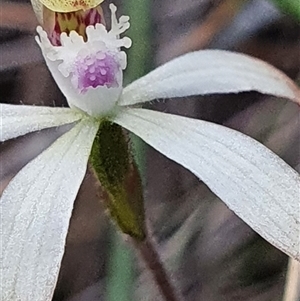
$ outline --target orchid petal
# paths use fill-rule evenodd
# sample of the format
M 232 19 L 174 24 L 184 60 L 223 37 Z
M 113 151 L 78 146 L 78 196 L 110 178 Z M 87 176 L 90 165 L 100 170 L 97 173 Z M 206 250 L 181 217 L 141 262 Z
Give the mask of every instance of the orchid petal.
M 74 201 L 86 171 L 87 164 L 92 144 L 98 128 L 98 123 L 83 120 L 52 144 L 49 148 L 23 168 L 10 183 L 2 195 L 1 202 L 2 223 L 1 227 L 2 249 L 0 264 L 0 273 L 2 277 L 2 283 L 1 294 L 2 300 L 17 300 L 28 301 L 37 300 L 50 301 L 54 291 L 64 251 L 65 242 Z
M 0 142 L 10 139 L 35 131 L 43 129 L 62 125 L 74 122 L 82 118 L 83 114 L 78 111 L 75 111 L 68 108 L 56 108 L 40 106 L 12 105 L 8 104 L 0 104 L 0 122 L 1 126 L 0 133 Z
M 299 195 L 300 179 L 299 174 L 295 171 L 276 155 L 264 146 L 253 139 L 236 131 L 213 123 L 142 109 L 127 109 L 120 112 L 113 121 L 139 136 L 147 143 L 169 158 L 184 166 L 198 177 L 219 197 L 226 203 L 228 207 L 264 238 L 287 254 L 299 260 L 300 256 L 300 218 Z
M 159 67 L 148 74 L 132 83 L 125 88 L 121 99 L 118 104 L 124 106 L 147 102 L 154 99 L 165 98 L 221 93 L 236 93 L 246 91 L 256 91 L 290 99 L 296 102 L 300 103 L 300 89 L 285 74 L 267 63 L 255 58 L 242 54 L 219 50 L 202 50 L 181 56 Z

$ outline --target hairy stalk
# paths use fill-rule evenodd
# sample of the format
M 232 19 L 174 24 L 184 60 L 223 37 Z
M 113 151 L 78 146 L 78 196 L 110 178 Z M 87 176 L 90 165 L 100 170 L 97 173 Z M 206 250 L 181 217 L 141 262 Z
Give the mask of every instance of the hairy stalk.
M 181 299 L 177 291 L 171 282 L 171 280 L 161 261 L 160 257 L 155 248 L 154 242 L 149 234 L 148 234 L 143 242 L 141 242 L 134 240 L 133 243 L 136 248 L 139 252 L 146 265 L 147 269 L 151 272 L 156 284 L 165 300 L 168 301 L 180 301 Z

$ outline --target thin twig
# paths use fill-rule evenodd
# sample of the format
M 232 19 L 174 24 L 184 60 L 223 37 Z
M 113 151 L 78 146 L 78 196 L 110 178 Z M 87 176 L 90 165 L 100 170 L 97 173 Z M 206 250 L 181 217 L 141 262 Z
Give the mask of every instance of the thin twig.
M 207 15 L 202 23 L 196 27 L 190 30 L 188 34 L 183 36 L 176 40 L 171 45 L 167 45 L 168 49 L 162 49 L 158 55 L 160 57 L 164 52 L 168 55 L 167 59 L 169 60 L 185 53 L 197 50 L 202 49 L 208 46 L 218 32 L 229 24 L 239 11 L 244 4 L 246 0 L 224 0 Z
M 283 301 L 299 301 L 300 299 L 300 262 L 290 258 L 289 260 L 288 269 L 286 277 L 285 291 L 284 292 Z
M 180 301 L 181 299 L 174 286 L 172 285 L 171 280 L 160 259 L 159 255 L 156 250 L 153 241 L 148 234 L 144 242 L 140 242 L 134 241 L 134 244 L 140 253 L 146 265 L 148 270 L 152 273 L 154 279 L 162 295 L 166 301 Z

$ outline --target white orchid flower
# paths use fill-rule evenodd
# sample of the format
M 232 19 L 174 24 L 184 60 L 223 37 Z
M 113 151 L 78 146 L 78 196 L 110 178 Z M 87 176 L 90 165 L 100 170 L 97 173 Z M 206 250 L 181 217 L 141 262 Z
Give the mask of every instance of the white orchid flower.
M 215 93 L 234 93 L 253 90 L 299 101 L 299 91 L 292 81 L 274 67 L 246 55 L 216 50 L 199 51 L 182 56 L 156 69 L 123 89 L 122 84 L 122 73 L 126 66 L 126 55 L 119 47 L 129 47 L 131 42 L 128 38 L 118 38 L 129 26 L 128 17 L 122 16 L 117 22 L 115 6 L 111 5 L 112 16 L 111 29 L 108 33 L 102 24 L 86 27 L 87 42 L 73 30 L 69 36 L 61 34 L 61 46 L 53 46 L 49 41 L 45 32 L 39 27 L 37 40 L 49 69 L 68 102 L 70 108 L 63 108 L 1 104 L 1 142 L 35 131 L 70 123 L 75 123 L 74 127 L 58 139 L 46 150 L 24 167 L 9 184 L 1 197 L 2 233 L 1 275 L 2 279 L 1 300 L 51 300 L 58 276 L 74 201 L 85 174 L 92 145 L 100 123 L 104 119 L 120 125 L 140 137 L 147 143 L 166 156 L 187 168 L 201 180 L 241 218 L 264 238 L 290 256 L 299 259 L 299 175 L 280 158 L 258 142 L 234 130 L 213 123 L 157 112 L 132 106 L 155 99 Z

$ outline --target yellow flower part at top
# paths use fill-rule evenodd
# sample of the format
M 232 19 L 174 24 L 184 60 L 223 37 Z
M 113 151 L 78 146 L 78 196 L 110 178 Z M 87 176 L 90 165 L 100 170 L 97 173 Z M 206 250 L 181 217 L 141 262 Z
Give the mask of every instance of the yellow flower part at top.
M 51 10 L 57 12 L 71 12 L 80 10 L 84 10 L 96 7 L 98 5 L 104 1 L 105 0 L 40 0 L 41 3 Z
M 86 39 L 86 27 L 90 25 L 105 24 L 102 7 L 99 4 L 105 0 L 58 0 L 31 0 L 31 2 L 37 18 L 39 22 L 47 33 L 50 40 L 53 45 L 60 46 L 60 35 L 65 32 L 68 36 L 71 31 L 75 31 L 85 39 Z M 47 5 L 51 3 L 51 8 Z M 75 4 L 77 9 L 73 9 Z M 73 3 L 72 8 L 70 3 Z M 83 4 L 86 9 L 83 9 Z M 62 7 L 65 9 L 62 11 Z M 71 8 L 68 10 L 65 8 Z M 92 4 L 97 6 L 92 6 Z

